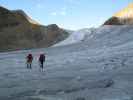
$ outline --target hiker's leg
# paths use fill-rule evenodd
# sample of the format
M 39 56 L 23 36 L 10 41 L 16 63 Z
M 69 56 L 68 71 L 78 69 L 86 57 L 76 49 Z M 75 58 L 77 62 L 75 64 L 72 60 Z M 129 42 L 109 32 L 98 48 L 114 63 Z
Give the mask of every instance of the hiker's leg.
M 29 68 L 29 63 L 27 61 L 27 68 Z
M 30 61 L 30 70 L 32 67 L 32 65 Z
M 40 61 L 39 64 L 40 69 L 42 65 Z
M 42 70 L 43 68 L 43 61 L 42 63 Z

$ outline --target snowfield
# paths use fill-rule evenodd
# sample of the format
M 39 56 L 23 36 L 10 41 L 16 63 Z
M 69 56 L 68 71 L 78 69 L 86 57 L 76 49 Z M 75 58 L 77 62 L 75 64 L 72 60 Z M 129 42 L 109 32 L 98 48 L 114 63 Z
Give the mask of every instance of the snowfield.
M 46 49 L 37 49 L 24 51 L 1 53 L 0 56 L 0 71 L 1 69 L 0 78 L 0 100 L 133 100 L 133 26 L 103 26 L 95 30 L 97 31 L 90 36 L 86 37 L 84 41 L 64 46 L 53 47 Z M 40 52 L 46 52 L 46 60 L 45 67 L 44 71 L 40 71 L 37 60 Z M 32 52 L 34 56 L 33 68 L 30 70 L 26 69 L 25 60 L 26 55 L 30 52 Z
M 54 45 L 54 48 L 56 46 L 60 46 L 74 44 L 75 43 L 82 42 L 86 37 L 90 37 L 94 30 L 95 32 L 95 29 L 93 28 L 88 28 L 90 29 L 84 28 L 86 29 L 82 29 L 71 33 L 70 36 L 63 41 L 60 42 Z

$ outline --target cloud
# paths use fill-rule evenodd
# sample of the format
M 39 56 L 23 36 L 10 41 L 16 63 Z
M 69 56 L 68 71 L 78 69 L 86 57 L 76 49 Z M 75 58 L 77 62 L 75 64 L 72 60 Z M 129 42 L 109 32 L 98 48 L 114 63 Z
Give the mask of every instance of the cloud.
M 63 11 L 59 13 L 61 14 L 59 15 L 65 16 L 68 14 L 64 11 Z
M 57 12 L 51 12 L 50 15 L 55 16 L 57 15 Z
M 66 16 L 67 15 L 67 11 L 66 7 L 62 7 L 64 8 L 60 8 L 62 9 L 58 11 L 54 11 L 50 13 L 50 15 L 55 16 Z
M 35 6 L 40 9 L 44 8 L 45 7 L 41 4 L 39 3 Z
M 80 0 L 64 0 L 67 2 L 71 4 L 75 4 L 74 5 L 80 4 Z
M 51 12 L 50 15 L 55 16 L 66 16 L 67 14 L 67 12 L 63 11 L 59 11 L 61 12 Z
M 64 8 L 63 6 L 61 10 L 66 11 L 67 9 L 67 7 L 65 5 Z

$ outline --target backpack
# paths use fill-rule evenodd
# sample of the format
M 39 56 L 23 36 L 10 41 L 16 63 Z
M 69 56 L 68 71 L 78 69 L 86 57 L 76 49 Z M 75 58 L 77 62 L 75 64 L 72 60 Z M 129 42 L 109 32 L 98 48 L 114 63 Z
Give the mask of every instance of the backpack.
M 28 54 L 27 59 L 28 62 L 32 62 L 33 58 L 32 54 Z
M 44 62 L 45 60 L 45 55 L 43 54 L 41 54 L 39 58 L 40 63 L 41 62 Z

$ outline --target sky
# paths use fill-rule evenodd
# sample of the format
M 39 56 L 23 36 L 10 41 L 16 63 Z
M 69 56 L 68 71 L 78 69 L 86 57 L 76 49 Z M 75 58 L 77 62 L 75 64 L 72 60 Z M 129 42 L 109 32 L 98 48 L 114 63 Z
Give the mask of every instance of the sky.
M 0 0 L 0 6 L 3 6 L 11 10 L 21 9 L 23 10 L 33 19 L 44 25 L 52 24 L 56 24 L 60 26 L 62 28 L 73 30 L 75 30 L 85 28 L 98 27 L 101 25 L 109 18 L 117 12 L 128 5 L 129 3 L 133 2 L 133 0 Z

